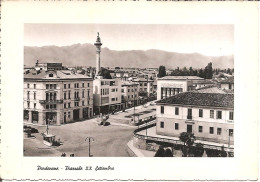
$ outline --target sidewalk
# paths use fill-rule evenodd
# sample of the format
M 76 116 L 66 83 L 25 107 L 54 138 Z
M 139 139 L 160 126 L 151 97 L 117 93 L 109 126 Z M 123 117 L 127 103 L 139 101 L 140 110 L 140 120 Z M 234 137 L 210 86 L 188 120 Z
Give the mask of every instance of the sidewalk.
M 156 133 L 156 127 L 154 126 L 155 127 L 148 128 L 147 131 L 147 136 L 160 138 L 165 139 L 169 139 L 179 141 L 179 138 L 177 137 L 168 136 L 158 135 Z M 201 140 L 195 140 L 195 143 L 201 143 L 205 145 L 216 146 L 216 147 L 220 147 L 224 146 L 225 148 L 229 148 L 228 145 L 229 144 L 225 144 L 213 142 Z M 146 136 L 146 130 L 143 130 L 136 133 L 137 134 L 141 135 Z M 233 149 L 234 147 L 234 145 L 230 145 L 230 149 Z

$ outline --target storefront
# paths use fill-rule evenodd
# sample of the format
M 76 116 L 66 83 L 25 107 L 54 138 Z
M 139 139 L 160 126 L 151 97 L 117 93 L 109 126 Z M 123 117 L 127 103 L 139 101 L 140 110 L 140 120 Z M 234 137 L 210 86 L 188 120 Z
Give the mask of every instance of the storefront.
M 46 125 L 53 125 L 57 124 L 57 113 L 55 112 L 46 112 Z
M 29 111 L 28 110 L 24 110 L 24 120 L 28 122 L 29 120 Z
M 38 111 L 32 111 L 32 123 L 33 123 L 37 124 L 39 120 L 39 115 Z
M 88 107 L 84 108 L 83 107 L 82 113 L 83 111 L 83 118 L 86 119 L 89 117 L 88 112 Z

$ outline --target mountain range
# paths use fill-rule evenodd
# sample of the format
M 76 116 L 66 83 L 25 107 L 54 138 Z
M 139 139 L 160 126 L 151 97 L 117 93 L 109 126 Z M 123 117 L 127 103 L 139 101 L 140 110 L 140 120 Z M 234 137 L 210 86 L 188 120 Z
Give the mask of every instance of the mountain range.
M 157 68 L 161 65 L 163 65 L 167 68 L 186 67 L 200 68 L 204 68 L 209 62 L 212 62 L 214 68 L 234 68 L 234 55 L 214 57 L 216 56 L 207 56 L 197 53 L 183 53 L 169 52 L 161 50 L 152 49 L 148 50 L 130 50 L 118 51 L 109 49 L 105 47 L 101 49 L 101 67 L 126 67 L 153 68 Z M 87 43 L 85 44 L 76 44 L 69 46 L 46 46 L 40 47 L 24 46 L 24 64 L 27 66 L 34 66 L 37 59 L 40 62 L 53 62 L 62 63 L 66 66 L 90 66 L 94 67 L 96 58 L 96 47 L 92 44 Z

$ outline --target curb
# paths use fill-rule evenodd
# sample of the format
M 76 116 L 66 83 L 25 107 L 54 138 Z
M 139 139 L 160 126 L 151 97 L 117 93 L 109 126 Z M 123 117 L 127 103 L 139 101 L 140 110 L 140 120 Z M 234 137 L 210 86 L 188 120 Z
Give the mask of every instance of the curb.
M 133 146 L 133 140 L 131 140 L 127 143 L 127 147 L 134 153 L 136 157 L 145 157 L 145 155 L 141 153 L 138 149 Z

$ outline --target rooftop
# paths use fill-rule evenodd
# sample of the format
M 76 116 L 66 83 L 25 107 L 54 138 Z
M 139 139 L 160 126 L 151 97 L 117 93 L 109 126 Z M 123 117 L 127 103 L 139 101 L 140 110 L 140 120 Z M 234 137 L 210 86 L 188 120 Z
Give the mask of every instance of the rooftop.
M 157 101 L 156 103 L 160 105 L 162 104 L 162 105 L 166 104 L 167 105 L 181 105 L 198 106 L 215 107 L 230 108 L 234 108 L 234 95 L 232 94 L 212 93 L 207 93 L 189 92 L 185 92 Z
M 122 86 L 129 86 L 127 85 L 131 86 L 134 85 L 138 85 L 138 83 L 136 83 L 128 81 L 129 82 L 125 81 L 123 83 L 122 81 Z
M 222 89 L 221 89 L 214 85 L 212 85 L 208 86 L 202 87 L 192 91 L 192 92 L 203 93 L 220 93 L 225 94 L 226 92 Z
M 158 78 L 158 80 L 188 80 L 186 79 L 191 80 L 204 80 L 204 79 L 197 76 L 164 76 L 166 77 Z
M 80 74 L 73 72 L 69 70 L 57 70 L 53 71 L 37 70 L 39 71 L 34 70 L 32 71 L 28 71 L 24 73 L 24 79 L 36 79 L 51 80 L 68 79 L 92 79 L 92 78 L 85 75 Z M 50 74 L 53 73 L 54 75 L 53 77 L 49 77 L 49 73 Z
M 219 83 L 234 83 L 234 76 L 230 77 L 225 78 L 227 79 L 222 80 L 218 80 Z

